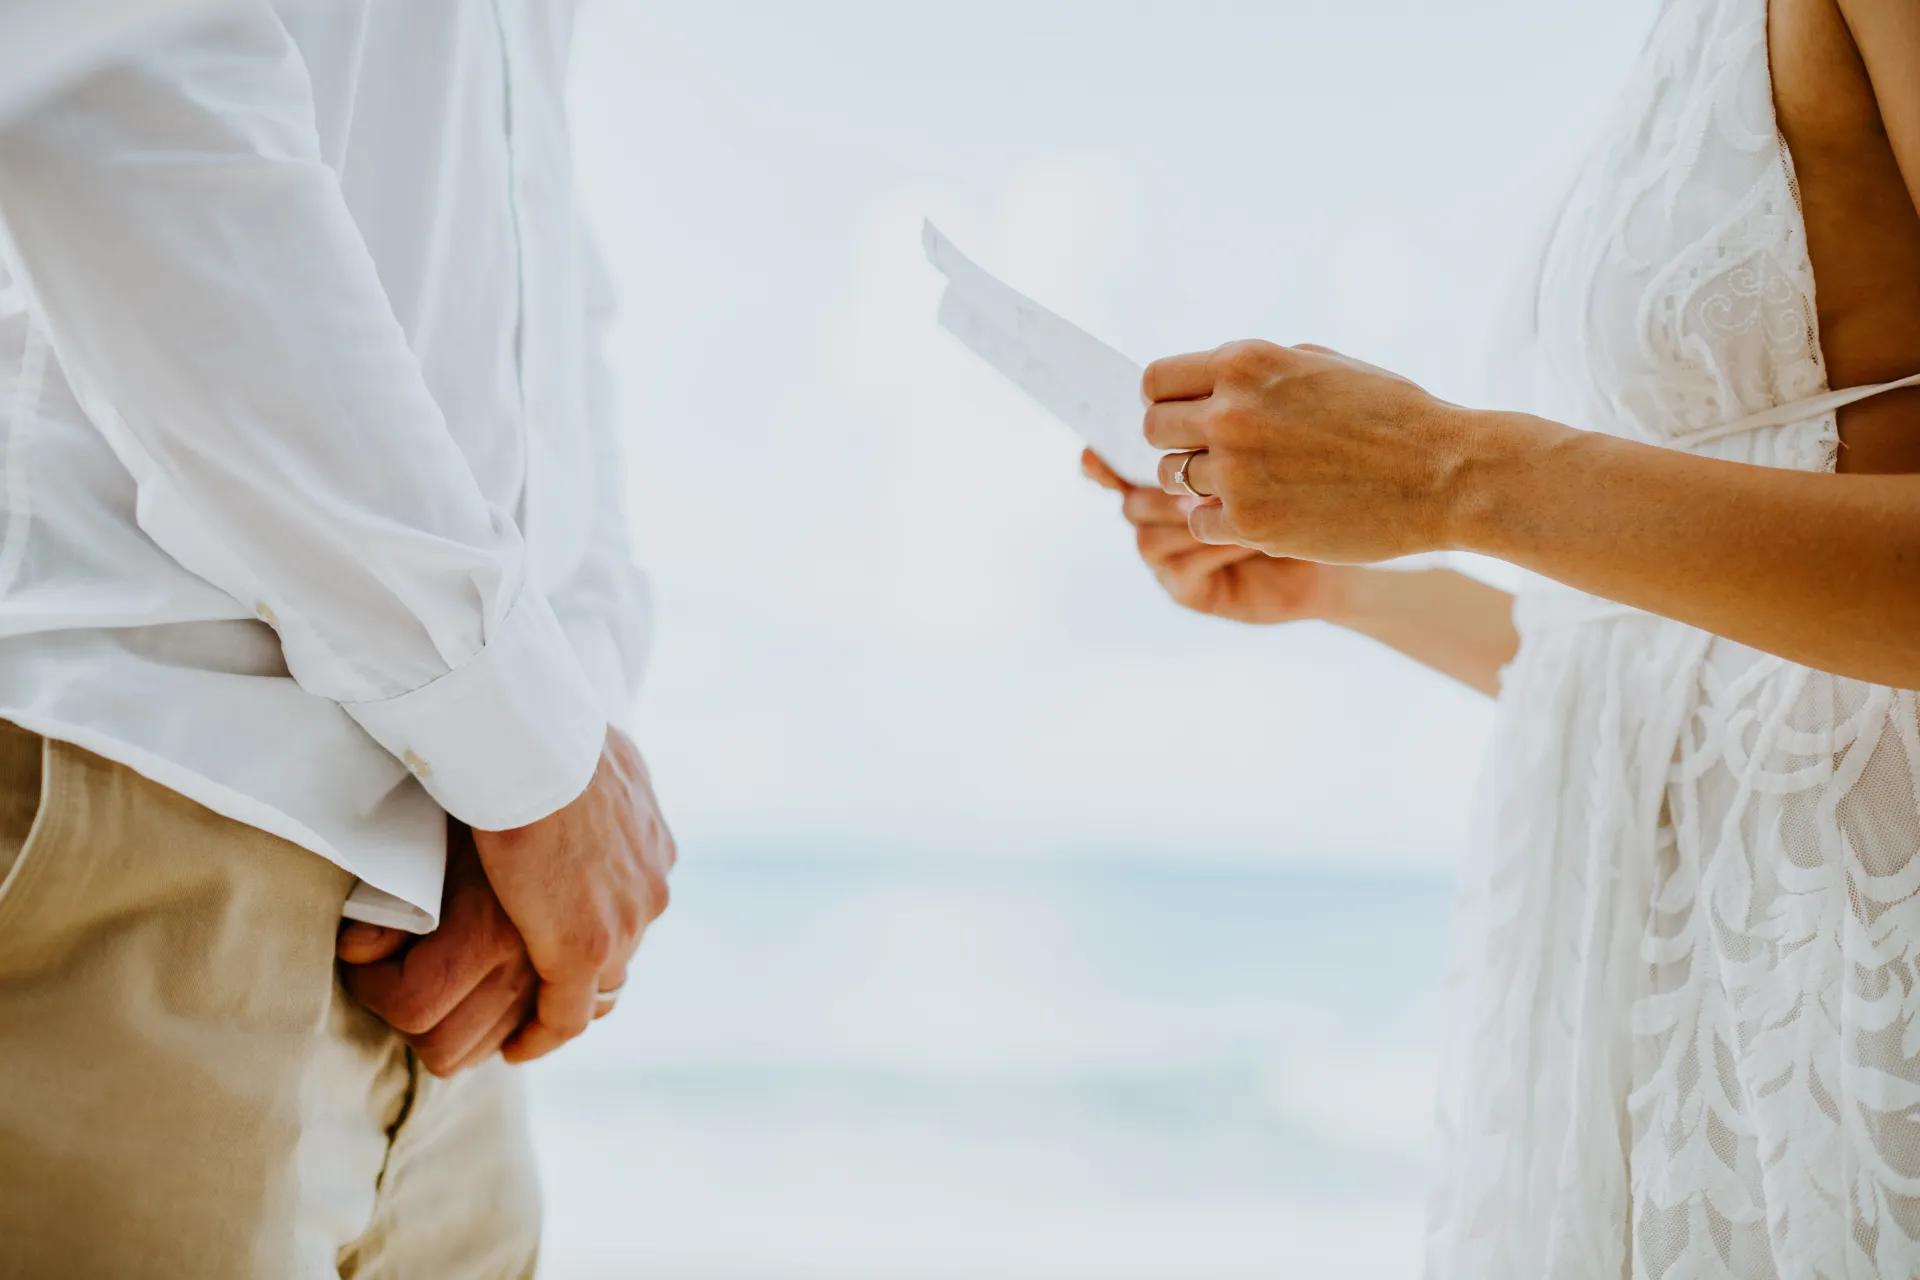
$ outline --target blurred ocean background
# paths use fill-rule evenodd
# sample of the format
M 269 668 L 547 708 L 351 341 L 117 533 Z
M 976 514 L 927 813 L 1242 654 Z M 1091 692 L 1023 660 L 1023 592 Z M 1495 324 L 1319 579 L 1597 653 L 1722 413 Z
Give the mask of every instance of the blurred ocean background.
M 674 912 L 649 940 L 619 1014 L 596 1031 L 595 1053 L 562 1054 L 537 1078 L 537 1124 L 550 1203 L 549 1277 L 874 1280 L 1221 1280 L 1273 1276 L 1410 1277 L 1418 1273 L 1419 1220 L 1449 886 L 1441 875 L 1207 862 L 1099 851 L 1044 860 L 927 858 L 804 847 L 706 850 L 677 874 Z
M 1654 3 L 1239 0 L 728 0 L 606 0 L 584 7 L 573 94 L 580 186 L 624 302 L 610 351 L 630 427 L 631 524 L 660 601 L 655 658 L 635 726 L 684 849 L 671 912 L 646 942 L 617 1015 L 533 1073 L 550 1208 L 547 1276 L 671 1280 L 1410 1280 L 1419 1273 L 1420 1213 L 1449 905 L 1488 703 L 1367 643 L 1320 626 L 1246 629 L 1174 610 L 1139 564 L 1113 498 L 1079 477 L 1076 441 L 933 325 L 940 280 L 921 259 L 920 221 L 930 215 L 986 267 L 1140 360 L 1247 336 L 1326 343 L 1414 378 L 1449 400 L 1484 404 L 1504 356 L 1483 339 L 1562 174 L 1642 42 Z

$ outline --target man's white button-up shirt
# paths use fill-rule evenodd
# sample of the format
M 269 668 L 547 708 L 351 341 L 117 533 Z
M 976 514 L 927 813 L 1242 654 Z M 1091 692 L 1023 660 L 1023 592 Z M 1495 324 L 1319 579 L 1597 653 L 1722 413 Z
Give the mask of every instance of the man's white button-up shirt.
M 567 0 L 254 0 L 164 30 L 0 124 L 0 717 L 115 759 L 217 811 L 303 845 L 360 877 L 348 915 L 423 929 L 438 912 L 447 814 L 482 829 L 518 826 L 552 812 L 585 788 L 609 723 L 630 704 L 646 653 L 646 591 L 627 550 L 616 429 L 599 349 L 611 314 L 604 279 L 575 207 L 563 90 L 575 5 Z

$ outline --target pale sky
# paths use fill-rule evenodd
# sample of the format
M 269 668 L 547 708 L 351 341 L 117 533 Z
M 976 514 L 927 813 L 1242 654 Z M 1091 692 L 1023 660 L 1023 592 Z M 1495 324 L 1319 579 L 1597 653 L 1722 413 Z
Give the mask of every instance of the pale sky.
M 1138 564 L 1113 500 L 1078 477 L 1074 439 L 933 326 L 938 280 L 919 258 L 918 221 L 930 213 L 988 268 L 1142 360 L 1245 336 L 1327 343 L 1413 376 L 1449 399 L 1481 395 L 1486 326 L 1518 243 L 1543 214 L 1540 184 L 1609 101 L 1645 32 L 1652 4 L 1473 3 L 974 3 L 655 0 L 589 6 L 575 83 L 581 183 L 624 294 L 615 358 L 628 414 L 634 527 L 659 592 L 660 630 L 638 728 L 685 844 L 744 839 L 990 855 L 1114 849 L 1193 856 L 1448 861 L 1461 844 L 1488 708 L 1478 697 L 1329 628 L 1248 629 L 1177 611 Z

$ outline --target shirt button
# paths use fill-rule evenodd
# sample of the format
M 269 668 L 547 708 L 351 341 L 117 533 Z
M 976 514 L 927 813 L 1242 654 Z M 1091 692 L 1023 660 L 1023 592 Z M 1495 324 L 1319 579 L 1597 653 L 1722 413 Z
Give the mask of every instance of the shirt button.
M 274 610 L 264 602 L 258 602 L 255 608 L 256 617 L 270 626 L 277 626 L 278 618 Z
M 402 762 L 415 777 L 424 778 L 430 775 L 432 769 L 427 762 L 413 750 L 409 749 L 402 755 Z

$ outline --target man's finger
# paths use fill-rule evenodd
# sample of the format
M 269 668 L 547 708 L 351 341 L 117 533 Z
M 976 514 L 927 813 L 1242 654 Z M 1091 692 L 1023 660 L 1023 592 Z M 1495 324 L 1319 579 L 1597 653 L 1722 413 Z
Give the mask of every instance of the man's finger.
M 1211 545 L 1235 545 L 1239 541 L 1234 535 L 1222 505 L 1216 502 L 1202 504 L 1194 509 L 1189 518 L 1189 531 L 1196 540 Z
M 1211 498 L 1218 492 L 1211 483 L 1216 460 L 1209 451 L 1203 449 L 1196 452 L 1168 454 L 1159 461 L 1158 480 L 1164 492 L 1173 496 Z
M 528 1024 L 508 1040 L 502 1051 L 510 1062 L 525 1062 L 551 1052 L 586 1030 L 592 1020 L 597 988 L 595 979 L 590 976 L 582 980 L 571 980 L 560 983 L 542 983 L 537 1000 L 536 1020 Z
M 597 979 L 591 976 L 582 980 L 542 984 L 538 993 L 537 1016 L 539 1023 L 569 1039 L 584 1032 L 591 1023 L 597 996 Z
M 1130 492 L 1132 487 L 1120 477 L 1095 453 L 1090 448 L 1081 453 L 1081 466 L 1084 474 L 1101 486 L 1124 494 Z
M 342 969 L 340 975 L 342 984 L 354 999 L 383 1020 L 405 1033 L 409 1029 L 394 1022 L 395 1012 L 403 1003 L 401 995 L 405 985 L 402 959 L 352 965 Z M 429 1021 L 419 1021 L 413 1027 L 413 1031 L 424 1031 L 433 1024 Z
M 633 953 L 629 952 L 627 957 L 603 970 L 597 983 L 593 1016 L 596 1021 L 611 1012 L 628 981 L 628 969 Z
M 355 999 L 403 1034 L 422 1034 L 441 1022 L 495 967 L 491 957 L 481 957 L 457 938 L 443 933 L 427 936 L 399 957 L 377 963 L 347 966 L 342 972 L 342 982 Z
M 563 1036 L 535 1019 L 526 1022 L 506 1038 L 501 1049 L 502 1057 L 508 1063 L 518 1065 L 536 1060 L 553 1052 L 564 1045 L 571 1037 Z
M 474 1044 L 463 1059 L 454 1065 L 453 1071 L 457 1073 L 478 1065 L 499 1052 L 510 1037 L 525 1024 L 534 1012 L 538 989 L 530 987 Z
M 1162 450 L 1188 450 L 1205 448 L 1209 442 L 1203 419 L 1208 401 L 1169 401 L 1152 404 L 1145 410 L 1143 418 L 1143 434 L 1149 445 Z
M 1142 386 L 1143 397 L 1150 403 L 1174 400 L 1196 399 L 1210 395 L 1213 389 L 1212 352 L 1199 352 L 1166 357 L 1150 363 L 1143 373 Z
M 510 1012 L 523 1007 L 533 995 L 537 984 L 529 967 L 505 967 L 491 974 L 458 1006 L 426 1033 L 407 1038 L 427 1069 L 439 1075 L 450 1075 L 471 1056 L 479 1043 Z
M 357 921 L 343 922 L 337 938 L 336 953 L 338 959 L 348 964 L 368 964 L 388 959 L 401 950 L 414 936 L 401 930 Z

